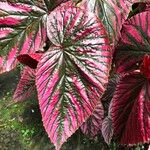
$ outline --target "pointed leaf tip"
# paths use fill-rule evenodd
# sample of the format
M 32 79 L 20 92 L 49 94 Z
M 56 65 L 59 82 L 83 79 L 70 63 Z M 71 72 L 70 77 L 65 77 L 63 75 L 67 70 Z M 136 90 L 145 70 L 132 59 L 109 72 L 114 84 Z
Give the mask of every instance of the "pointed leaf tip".
M 113 136 L 113 127 L 111 118 L 107 116 L 103 121 L 102 124 L 102 129 L 101 129 L 103 137 L 106 143 L 109 145 Z

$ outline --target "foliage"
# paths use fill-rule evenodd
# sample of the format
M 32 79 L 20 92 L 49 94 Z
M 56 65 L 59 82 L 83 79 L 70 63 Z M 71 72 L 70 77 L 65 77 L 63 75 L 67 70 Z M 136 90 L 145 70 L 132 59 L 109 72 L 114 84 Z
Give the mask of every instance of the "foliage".
M 16 0 L 7 2 L 0 2 L 0 73 L 5 73 L 15 68 L 19 62 L 25 65 L 22 71 L 22 75 L 14 94 L 13 98 L 16 102 L 25 100 L 32 95 L 36 87 L 43 124 L 46 131 L 51 141 L 57 150 L 59 150 L 64 142 L 81 127 L 82 132 L 90 137 L 94 137 L 99 134 L 102 134 L 107 144 L 111 144 L 111 139 L 115 140 L 117 144 L 128 145 L 128 146 L 148 143 L 150 139 L 150 56 L 150 0 L 109 0 L 84 0 L 80 1 L 58 0 L 44 0 L 40 5 L 38 1 L 28 1 Z M 29 131 L 23 131 L 25 136 Z

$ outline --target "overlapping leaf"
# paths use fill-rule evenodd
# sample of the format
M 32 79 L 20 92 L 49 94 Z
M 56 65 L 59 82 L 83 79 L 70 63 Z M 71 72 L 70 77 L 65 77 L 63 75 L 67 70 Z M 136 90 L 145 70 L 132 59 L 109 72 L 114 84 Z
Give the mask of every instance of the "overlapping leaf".
M 5 71 L 9 71 L 12 69 L 16 66 L 17 61 L 16 59 L 18 54 L 32 53 L 40 49 L 40 48 L 43 44 L 45 40 L 46 33 L 45 28 L 43 23 L 43 19 L 46 12 L 38 7 L 21 3 L 14 3 L 0 2 L 0 34 L 2 34 L 0 37 L 0 52 L 2 63 L 1 61 L 0 68 L 0 73 L 7 72 Z
M 24 65 L 25 65 L 33 69 L 36 69 L 37 67 L 37 65 L 41 58 L 43 54 L 44 53 L 32 53 L 34 54 L 30 53 L 32 54 L 24 54 L 20 55 L 17 57 L 18 61 Z
M 146 2 L 148 3 L 144 2 L 139 2 L 141 3 L 134 3 L 132 6 L 132 10 L 129 15 L 128 18 L 130 18 L 135 15 L 142 12 L 147 11 L 149 11 L 150 9 L 150 3 Z
M 102 105 L 101 102 L 98 102 L 98 103 L 92 114 L 85 123 L 82 124 L 81 128 L 82 132 L 88 136 L 93 138 L 94 137 L 99 133 L 100 133 L 102 126 L 102 121 L 104 117 L 104 110 Z
M 107 84 L 108 80 L 108 75 L 111 59 L 111 52 L 108 41 L 107 36 L 103 27 L 102 23 L 98 21 L 94 14 L 88 12 L 72 6 L 68 6 L 65 4 L 60 8 L 56 9 L 49 15 L 48 19 L 47 30 L 49 39 L 54 45 L 54 47 L 51 47 L 43 56 L 37 67 L 36 82 L 38 93 L 39 102 L 43 120 L 44 126 L 51 140 L 55 144 L 56 149 L 60 149 L 61 146 L 81 125 L 92 113 L 98 101 L 105 89 L 105 85 Z
M 111 113 L 113 124 L 114 129 L 114 133 L 118 140 L 120 144 L 132 145 L 136 145 L 136 144 L 148 142 L 150 139 L 150 87 L 150 80 L 141 75 L 141 73 L 137 72 L 133 72 L 129 74 L 128 74 L 123 77 L 122 78 L 118 84 L 114 95 L 113 100 L 111 107 Z
M 27 54 L 19 55 L 17 58 L 19 62 L 27 66 L 25 67 L 24 68 L 22 72 L 21 78 L 18 84 L 14 94 L 13 97 L 14 101 L 18 102 L 21 101 L 25 100 L 31 96 L 34 93 L 35 89 L 35 77 L 37 65 L 40 59 L 43 54 L 44 53 L 35 53 L 31 54 Z
M 118 72 L 120 73 L 129 71 L 139 68 L 139 64 L 140 64 L 142 59 L 145 54 L 150 54 L 150 15 L 149 11 L 148 11 L 137 14 L 131 18 L 132 19 L 127 20 L 123 26 L 121 37 L 122 37 L 116 50 L 116 56 L 115 60 L 117 71 Z
M 34 93 L 35 89 L 35 70 L 28 67 L 25 67 L 22 73 L 21 79 L 20 80 L 18 84 L 14 94 L 13 97 L 14 101 L 18 102 L 21 101 L 26 100 L 28 98 Z
M 150 2 L 149 0 L 118 0 L 120 1 L 114 0 L 83 0 L 82 3 L 82 5 L 87 5 L 87 9 L 88 8 L 92 11 L 93 11 L 100 17 L 104 24 L 106 28 L 108 33 L 109 33 L 109 38 L 110 36 L 111 41 L 117 43 L 118 40 L 120 36 L 120 31 L 122 27 L 122 25 L 127 18 L 129 14 L 132 9 L 132 5 L 135 3 L 140 2 Z
M 112 121 L 110 117 L 111 116 L 108 116 L 103 120 L 102 125 L 102 130 L 101 128 L 102 134 L 104 139 L 107 144 L 110 144 L 111 140 L 113 136 L 113 130 Z

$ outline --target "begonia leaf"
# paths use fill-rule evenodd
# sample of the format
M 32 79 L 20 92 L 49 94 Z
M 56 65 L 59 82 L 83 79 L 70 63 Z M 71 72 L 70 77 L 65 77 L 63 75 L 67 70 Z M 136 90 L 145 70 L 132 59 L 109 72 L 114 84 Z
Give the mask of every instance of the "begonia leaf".
M 46 30 L 43 23 L 45 16 L 46 12 L 40 8 L 36 7 L 37 6 L 30 5 L 23 3 L 16 3 L 0 2 L 0 56 L 2 61 L 0 65 L 0 73 L 4 73 L 4 72 L 12 70 L 16 65 L 17 63 L 17 56 L 20 54 L 32 53 L 39 50 L 43 45 L 45 41 L 46 35 Z
M 81 7 L 82 5 L 87 8 L 91 11 L 95 12 L 99 18 L 103 21 L 103 23 L 105 26 L 109 35 L 110 41 L 111 39 L 112 44 L 116 44 L 118 40 L 120 37 L 120 31 L 122 28 L 122 26 L 125 21 L 128 17 L 130 12 L 132 9 L 132 5 L 139 2 L 140 3 L 146 3 L 150 2 L 150 0 L 114 0 L 82 0 Z
M 69 5 L 66 4 L 61 7 L 55 9 L 48 17 L 47 26 L 47 30 L 48 36 L 53 45 L 42 57 L 38 64 L 36 78 L 36 83 L 41 113 L 44 126 L 51 140 L 51 142 L 55 144 L 56 149 L 60 149 L 62 144 L 85 122 L 92 113 L 105 89 L 106 85 L 108 81 L 108 75 L 110 67 L 111 59 L 111 49 L 109 45 L 109 41 L 106 33 L 104 28 L 102 24 L 93 13 L 90 13 L 77 7 Z
M 150 81 L 149 79 L 144 77 L 139 71 L 134 71 L 134 72 L 127 74 L 122 77 L 118 83 L 117 87 L 113 97 L 110 110 L 113 124 L 114 132 L 114 134 L 120 144 L 129 145 L 135 145 L 143 143 L 149 142 L 150 138 L 150 86 Z
M 56 8 L 61 4 L 66 2 L 70 0 L 44 0 L 45 3 L 48 8 L 49 11 L 52 11 Z
M 112 121 L 110 117 L 111 116 L 108 116 L 103 120 L 102 125 L 102 129 L 101 129 L 103 137 L 106 143 L 109 145 L 113 136 L 113 128 Z
M 142 59 L 145 54 L 150 54 L 150 13 L 147 11 L 138 14 L 129 19 L 125 22 L 121 31 L 121 38 L 116 49 L 116 56 L 115 58 L 116 70 L 118 73 L 122 73 L 129 72 L 133 70 L 138 69 Z

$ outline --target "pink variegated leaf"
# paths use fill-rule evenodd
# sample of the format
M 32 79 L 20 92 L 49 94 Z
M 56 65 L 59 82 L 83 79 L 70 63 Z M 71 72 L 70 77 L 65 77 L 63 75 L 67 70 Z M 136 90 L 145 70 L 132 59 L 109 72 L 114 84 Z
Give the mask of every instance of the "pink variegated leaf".
M 12 13 L 27 13 L 31 11 L 32 11 L 32 10 L 31 6 L 28 5 L 24 3 L 25 4 L 17 3 L 12 3 L 4 2 L 0 2 L 0 11 L 4 13 L 9 13 L 7 14 Z
M 61 148 L 61 146 L 88 118 L 92 113 L 105 89 L 105 87 L 108 81 L 108 76 L 111 60 L 111 51 L 106 33 L 104 28 L 102 24 L 96 17 L 93 13 L 89 13 L 85 10 L 82 10 L 73 6 L 68 6 L 66 2 L 66 4 L 56 9 L 49 15 L 47 25 L 47 31 L 49 39 L 53 43 L 54 47 L 51 47 L 42 57 L 38 64 L 36 78 L 36 83 L 41 113 L 44 126 L 52 142 L 55 146 L 57 150 Z
M 6 1 L 14 5 L 15 4 L 17 3 L 25 5 L 23 4 L 27 4 L 33 7 L 35 6 L 40 8 L 46 11 L 47 11 L 47 9 L 45 5 L 44 0 L 8 0 Z M 5 1 L 7 0 L 2 0 Z
M 17 56 L 20 54 L 32 53 L 39 50 L 43 45 L 45 41 L 46 37 L 46 30 L 43 22 L 45 18 L 44 19 L 44 15 L 47 13 L 43 10 L 35 6 L 29 5 L 22 3 L 16 3 L 0 2 L 0 55 L 2 62 L 1 60 L 0 69 L 0 73 L 4 73 L 4 72 L 12 70 L 16 65 L 17 63 Z
M 36 69 L 37 67 L 37 65 L 41 58 L 43 54 L 44 53 L 34 53 L 32 54 L 23 54 L 18 56 L 17 58 L 19 62 L 23 64 L 28 66 L 29 67 L 33 69 Z
M 29 37 L 27 34 L 28 33 L 25 33 L 19 37 L 18 38 L 18 39 L 16 38 L 14 43 L 12 43 L 13 38 L 5 41 L 1 40 L 0 45 L 0 49 L 2 46 L 2 50 L 5 52 L 2 51 L 2 53 L 3 53 L 1 57 L 3 60 L 2 64 L 0 64 L 1 67 L 5 69 L 0 70 L 0 74 L 1 73 L 12 70 L 16 65 L 17 63 L 17 59 L 16 59 L 18 54 L 20 53 L 21 54 L 31 53 L 35 52 L 35 51 L 40 49 L 40 47 L 44 44 L 44 40 L 42 36 L 41 30 L 39 30 L 37 34 L 36 32 L 36 37 L 35 35 L 31 33 Z M 24 40 L 22 44 L 22 42 L 23 38 Z M 44 30 L 44 34 L 45 36 L 45 32 Z M 3 56 L 6 55 L 8 56 Z
M 85 123 L 83 123 L 81 127 L 80 127 L 83 133 L 88 136 L 92 138 L 93 138 L 99 133 L 100 133 L 102 125 L 102 121 L 104 117 L 104 110 L 101 102 L 98 102 L 98 103 L 92 114 Z
M 122 73 L 126 72 L 139 68 L 139 64 L 140 64 L 142 59 L 145 54 L 150 54 L 150 14 L 148 11 L 137 14 L 130 19 L 128 19 L 124 24 L 121 33 L 121 38 L 116 49 L 116 55 L 115 60 L 116 66 L 116 70 L 118 73 Z
M 147 3 L 150 2 L 150 0 L 115 0 L 100 0 L 102 1 L 96 0 L 82 0 L 82 1 L 81 5 L 89 9 L 90 11 L 94 11 L 97 15 L 103 22 L 109 34 L 109 36 L 111 40 L 113 43 L 117 43 L 117 42 L 120 37 L 120 31 L 122 27 L 123 24 L 128 17 L 129 14 L 132 9 L 132 5 L 135 3 L 139 2 L 143 2 Z
M 28 67 L 25 67 L 23 70 L 21 78 L 18 84 L 14 94 L 13 97 L 14 101 L 17 102 L 25 100 L 31 96 L 35 91 L 35 70 Z
M 19 17 L 17 18 L 16 16 L 15 18 L 10 16 L 11 17 L 4 17 L 0 18 L 0 26 L 11 26 L 9 25 L 13 26 L 14 25 L 15 26 L 19 24 L 23 21 L 23 18 Z
M 5 37 L 6 36 L 10 33 L 14 31 L 13 29 L 9 28 L 1 28 L 0 31 L 0 39 Z M 6 72 L 6 67 L 7 66 L 3 65 L 4 61 L 5 58 L 0 56 L 0 73 Z
M 131 145 L 136 145 L 140 143 L 145 143 L 150 141 L 150 89 L 150 81 L 149 79 L 144 77 L 139 71 L 134 71 L 134 72 L 127 74 L 121 78 L 116 88 L 111 105 L 111 106 L 110 110 L 114 129 L 114 134 L 120 144 Z
M 109 145 L 113 136 L 113 130 L 112 121 L 110 116 L 108 116 L 103 120 L 102 125 L 102 129 L 101 129 L 103 137 L 106 143 Z

